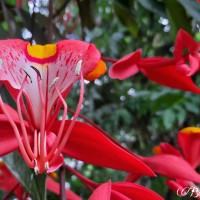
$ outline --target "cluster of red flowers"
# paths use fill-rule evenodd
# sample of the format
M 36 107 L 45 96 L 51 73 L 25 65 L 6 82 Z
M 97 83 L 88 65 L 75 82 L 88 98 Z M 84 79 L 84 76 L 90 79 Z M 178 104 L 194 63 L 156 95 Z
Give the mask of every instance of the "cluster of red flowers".
M 149 157 L 144 157 L 134 154 L 106 135 L 99 129 L 88 124 L 77 121 L 83 100 L 84 88 L 84 79 L 94 80 L 106 72 L 106 68 L 99 52 L 94 45 L 82 41 L 66 40 L 50 45 L 32 45 L 21 40 L 2 40 L 0 44 L 0 83 L 6 87 L 16 103 L 16 110 L 3 101 L 4 97 L 0 96 L 0 145 L 0 156 L 18 150 L 28 166 L 34 169 L 36 174 L 51 173 L 60 167 L 63 163 L 63 155 L 96 165 L 129 172 L 127 178 L 122 182 L 114 182 L 110 180 L 106 183 L 99 184 L 88 179 L 70 167 L 65 167 L 78 177 L 93 193 L 89 200 L 105 199 L 120 200 L 130 199 L 139 200 L 143 199 L 162 200 L 160 196 L 146 187 L 133 183 L 142 176 L 155 176 L 155 173 L 163 175 L 171 179 L 166 182 L 169 187 L 176 191 L 180 187 L 184 187 L 193 184 L 193 182 L 200 183 L 200 175 L 194 170 L 200 163 L 199 157 L 200 145 L 200 129 L 193 127 L 183 129 L 178 135 L 178 142 L 182 150 L 183 156 L 178 150 L 166 143 L 161 143 L 154 151 L 157 155 Z M 166 86 L 199 94 L 200 90 L 195 84 L 191 78 L 199 69 L 200 60 L 199 51 L 199 45 L 186 31 L 180 30 L 176 40 L 173 58 L 154 57 L 142 58 L 142 50 L 138 50 L 125 56 L 114 63 L 109 72 L 111 78 L 125 79 L 139 72 L 143 73 L 151 80 Z M 80 81 L 80 96 L 77 104 L 77 108 L 72 119 L 67 119 L 68 107 L 65 101 L 72 86 L 76 81 Z M 8 192 L 11 186 L 4 183 L 7 176 L 17 185 L 17 180 L 8 173 L 10 173 L 3 163 L 1 169 L 3 175 L 0 175 L 0 187 Z M 47 188 L 59 194 L 58 184 L 48 177 L 47 182 Z M 71 199 L 81 199 L 69 190 L 67 192 Z M 19 199 L 22 189 L 20 185 L 14 190 Z M 58 120 L 58 116 L 61 109 L 63 109 L 62 120 Z

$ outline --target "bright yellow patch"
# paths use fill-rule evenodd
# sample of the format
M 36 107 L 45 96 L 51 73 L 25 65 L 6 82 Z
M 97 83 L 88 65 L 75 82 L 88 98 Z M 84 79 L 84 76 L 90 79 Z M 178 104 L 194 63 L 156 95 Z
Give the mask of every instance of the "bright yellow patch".
M 189 127 L 185 128 L 179 131 L 180 133 L 187 134 L 200 134 L 200 128 L 198 127 Z
M 58 177 L 57 173 L 53 172 L 48 174 L 50 175 L 49 176 L 53 179 L 54 179 L 54 180 L 58 178 Z
M 98 78 L 106 73 L 107 69 L 105 64 L 101 59 L 97 64 L 95 69 L 86 76 L 85 79 L 89 81 L 92 81 Z
M 162 154 L 162 151 L 160 146 L 155 146 L 153 149 L 153 153 L 157 155 Z
M 30 56 L 38 59 L 43 59 L 48 58 L 55 55 L 56 53 L 56 46 L 55 44 L 39 45 L 30 45 L 30 43 L 27 47 L 27 51 Z

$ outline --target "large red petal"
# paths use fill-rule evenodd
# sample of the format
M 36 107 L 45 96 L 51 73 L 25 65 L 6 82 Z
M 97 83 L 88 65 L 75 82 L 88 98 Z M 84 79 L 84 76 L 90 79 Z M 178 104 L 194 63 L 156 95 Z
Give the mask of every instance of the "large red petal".
M 124 182 L 120 182 L 116 183 L 112 183 L 112 191 L 116 191 L 131 199 L 138 200 L 146 199 L 151 200 L 163 200 L 163 198 L 158 195 L 158 194 L 147 188 L 143 186 L 137 184 Z
M 191 131 L 191 132 L 187 134 L 185 133 L 181 133 L 181 131 L 179 132 L 178 137 L 178 143 L 182 150 L 183 154 L 185 158 L 191 165 L 191 166 L 195 168 L 200 165 L 200 128 L 196 128 L 196 130 L 199 130 L 199 134 L 197 131 L 196 133 Z
M 137 64 L 140 59 L 141 59 L 141 49 L 138 50 L 123 57 L 114 64 L 111 67 L 109 71 L 109 75 L 111 78 L 118 79 L 122 80 L 128 78 L 133 75 L 135 75 L 139 70 Z
M 182 157 L 182 156 L 179 150 L 178 150 L 168 143 L 164 142 L 162 142 L 162 144 L 161 142 L 159 146 L 161 149 L 161 154 L 171 154 L 177 156 Z
M 63 148 L 63 153 L 76 159 L 85 161 L 85 162 L 97 165 L 116 169 L 125 171 L 134 172 L 140 174 L 153 176 L 154 174 L 151 169 L 135 156 L 129 153 L 115 144 L 104 135 L 98 130 L 93 127 L 86 124 L 80 122 L 76 122 L 71 134 L 64 149 Z M 54 124 L 52 132 L 56 133 L 59 128 L 61 122 L 57 121 L 58 122 Z M 67 121 L 65 128 L 65 130 L 68 128 L 70 121 Z
M 0 179 L 0 189 L 1 189 L 8 192 L 12 190 L 16 185 L 17 187 L 14 191 L 15 194 L 18 199 L 22 199 L 23 193 L 23 189 L 21 185 L 20 185 L 18 181 L 8 169 L 4 163 L 0 162 L 0 172 L 1 170 Z
M 200 174 L 197 173 L 188 162 L 181 158 L 173 155 L 167 154 L 161 154 L 163 155 L 159 155 L 148 157 L 146 157 L 142 159 L 148 166 L 152 168 L 154 172 L 165 176 L 170 178 L 177 179 L 182 179 L 196 182 L 200 183 Z
M 188 91 L 200 94 L 200 89 L 195 85 L 191 78 L 182 74 L 176 69 L 175 62 L 173 59 L 169 59 L 160 57 L 149 57 L 151 58 L 146 58 L 141 60 L 139 63 L 140 68 L 141 72 L 145 74 L 149 79 L 159 84 L 173 88 L 181 90 Z

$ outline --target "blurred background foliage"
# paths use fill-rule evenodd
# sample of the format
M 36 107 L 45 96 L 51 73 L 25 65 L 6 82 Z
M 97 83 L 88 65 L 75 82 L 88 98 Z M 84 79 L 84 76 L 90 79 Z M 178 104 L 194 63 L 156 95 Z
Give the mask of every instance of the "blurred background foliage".
M 154 56 L 162 56 L 171 57 L 173 52 L 173 47 L 177 31 L 182 28 L 192 34 L 196 40 L 200 40 L 200 5 L 194 0 L 53 0 L 32 0 L 27 1 L 5 0 L 0 0 L 0 39 L 13 38 L 21 38 L 25 40 L 40 44 L 53 43 L 63 39 L 78 39 L 94 43 L 101 52 L 104 57 L 115 58 L 117 59 L 139 48 L 143 48 L 143 57 Z M 152 154 L 152 147 L 163 141 L 168 142 L 177 147 L 176 138 L 177 131 L 186 126 L 199 126 L 200 97 L 198 95 L 179 91 L 160 86 L 147 80 L 147 78 L 140 74 L 123 81 L 115 80 L 111 80 L 107 74 L 94 82 L 86 82 L 86 88 L 85 99 L 81 113 L 99 125 L 124 146 L 136 153 L 147 156 Z M 98 182 L 106 181 L 110 179 L 114 181 L 122 181 L 127 174 L 86 164 L 76 161 L 67 159 L 65 160 L 88 177 Z M 168 190 L 164 183 L 165 178 L 161 177 L 152 179 L 145 177 L 138 182 L 151 188 L 167 199 L 181 199 Z M 87 200 L 89 193 L 80 181 L 74 176 L 67 172 L 67 176 L 66 180 L 71 189 Z M 78 86 L 75 86 L 67 100 L 69 107 L 75 110 L 78 99 L 77 96 L 79 91 Z M 197 74 L 194 78 L 197 84 L 200 85 L 200 78 Z M 48 199 L 57 199 L 50 194 Z M 112 63 L 107 63 L 108 69 Z

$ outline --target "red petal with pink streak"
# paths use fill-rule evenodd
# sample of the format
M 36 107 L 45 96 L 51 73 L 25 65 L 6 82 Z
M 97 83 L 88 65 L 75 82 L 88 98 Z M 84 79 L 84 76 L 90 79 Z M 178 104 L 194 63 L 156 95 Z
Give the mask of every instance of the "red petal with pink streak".
M 181 193 L 179 194 L 179 190 L 180 192 L 185 188 L 182 186 L 182 185 L 173 180 L 166 180 L 166 184 L 170 189 L 176 193 L 178 192 L 178 194 L 181 195 Z
M 161 144 L 159 145 L 161 149 L 161 154 L 171 154 L 179 157 L 183 157 L 182 156 L 179 150 L 178 150 L 171 145 L 165 142 L 161 142 L 163 143 L 159 143 Z
M 175 62 L 173 59 L 169 59 L 160 57 L 152 57 L 150 58 L 142 59 L 138 64 L 142 73 L 143 73 L 151 80 L 159 84 L 173 88 L 181 90 L 188 91 L 200 94 L 200 89 L 195 85 L 191 78 L 182 74 L 176 69 Z
M 110 199 L 111 193 L 111 183 L 110 181 L 107 183 L 101 184 L 98 188 L 97 186 L 97 190 L 96 188 L 90 197 L 89 200 L 110 200 L 111 198 Z
M 86 124 L 80 122 L 76 122 L 71 134 L 64 149 L 63 148 L 63 153 L 76 159 L 85 161 L 85 162 L 97 165 L 116 169 L 125 171 L 134 172 L 140 174 L 154 176 L 154 174 L 151 169 L 147 166 L 140 160 L 115 144 L 111 141 L 104 135 L 98 130 Z M 56 133 L 59 127 L 61 122 L 57 121 L 58 122 L 54 124 L 52 132 Z M 70 121 L 66 121 L 65 130 L 68 128 Z
M 48 190 L 53 192 L 58 195 L 60 194 L 60 185 L 56 182 L 50 178 L 48 176 L 47 178 L 47 182 L 46 180 L 47 188 Z M 66 189 L 66 193 L 67 199 L 76 200 L 81 200 L 81 198 L 71 191 L 72 190 Z
M 159 155 L 148 157 L 146 157 L 142 159 L 148 166 L 152 168 L 154 172 L 165 176 L 170 178 L 177 179 L 182 179 L 196 182 L 200 183 L 200 174 L 197 173 L 188 162 L 179 157 L 173 155 L 165 154 L 161 154 L 163 155 Z
M 195 168 L 200 165 L 200 134 L 197 133 L 193 134 L 184 134 L 180 132 L 179 131 L 178 138 L 178 143 L 182 150 L 184 156 L 186 160 L 190 163 L 193 168 Z
M 1 126 L 0 135 L 0 147 L 1 145 L 0 152 L 0 156 L 3 156 L 9 153 L 18 149 L 18 142 L 16 138 L 12 128 L 9 122 L 5 122 L 4 119 L 2 122 L 2 118 L 6 119 L 5 118 L 5 116 L 2 116 L 0 113 L 0 128 Z
M 193 53 L 196 49 L 197 48 L 197 44 L 196 42 L 191 35 L 182 29 L 180 29 L 177 35 L 175 45 L 174 53 L 174 57 L 178 60 L 181 58 L 184 52 L 183 51 L 187 49 L 190 52 L 188 53 Z
M 16 138 L 12 127 L 8 121 L 7 118 L 2 112 L 1 107 L 0 109 L 0 128 L 1 126 L 0 133 L 0 147 L 1 145 L 0 152 L 0 156 L 2 156 L 11 152 L 18 149 L 18 142 Z M 19 125 L 19 118 L 18 117 L 17 113 L 13 108 L 6 104 L 4 104 L 7 110 L 12 117 L 15 123 Z M 21 128 L 18 126 L 19 130 Z M 26 121 L 25 124 L 26 125 L 27 125 Z
M 158 194 L 151 190 L 143 186 L 136 184 L 124 182 L 118 182 L 116 183 L 112 183 L 112 191 L 116 191 L 131 199 L 138 200 L 146 199 L 151 200 L 163 200 L 163 198 L 158 195 Z
M 111 78 L 118 79 L 122 80 L 130 77 L 131 76 L 136 74 L 139 70 L 137 64 L 140 59 L 141 59 L 141 56 L 142 50 L 140 49 L 123 57 L 114 64 L 111 67 L 109 71 L 109 75 Z
M 0 167 L 0 172 L 1 170 L 0 179 L 0 189 L 1 189 L 8 192 L 12 190 L 19 182 L 18 181 L 8 169 L 5 164 L 2 164 L 1 162 Z M 22 199 L 23 193 L 22 187 L 23 186 L 19 185 L 18 186 L 14 191 L 15 194 L 18 199 Z

